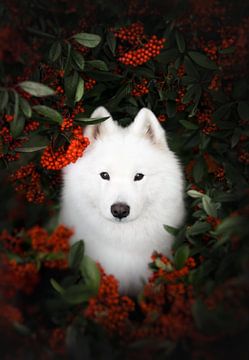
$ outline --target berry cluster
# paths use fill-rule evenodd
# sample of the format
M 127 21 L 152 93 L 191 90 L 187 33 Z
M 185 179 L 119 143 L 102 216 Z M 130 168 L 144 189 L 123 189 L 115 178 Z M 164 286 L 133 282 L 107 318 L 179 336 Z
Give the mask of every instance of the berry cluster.
M 143 64 L 160 54 L 161 51 L 164 46 L 166 39 L 162 38 L 163 39 L 158 39 L 156 35 L 153 35 L 148 41 L 146 44 L 139 48 L 135 50 L 131 50 L 125 53 L 118 59 L 121 63 L 135 67 Z
M 15 190 L 18 192 L 24 193 L 27 201 L 32 202 L 39 204 L 44 202 L 45 198 L 45 194 L 42 189 L 41 182 L 41 175 L 37 171 L 34 163 L 29 163 L 29 164 L 21 167 L 15 172 L 10 176 L 10 180 L 15 183 Z
M 125 41 L 131 44 L 132 45 L 139 45 L 142 43 L 141 42 L 145 36 L 144 33 L 144 26 L 140 22 L 136 22 L 127 27 L 122 27 L 117 31 L 114 32 L 115 37 L 119 38 L 122 42 L 126 42 Z
M 71 163 L 75 163 L 78 158 L 82 156 L 85 149 L 89 144 L 89 139 L 83 136 L 81 127 L 76 126 L 73 130 L 73 135 L 69 146 L 65 147 L 64 145 L 60 147 L 55 151 L 53 150 L 52 146 L 48 146 L 44 151 L 41 158 L 41 165 L 45 168 L 49 170 L 60 170 L 66 166 Z
M 131 94 L 132 96 L 139 97 L 145 94 L 149 94 L 148 81 L 147 79 L 141 79 L 141 82 L 137 84 L 136 83 L 133 89 L 132 88 Z
M 114 334 L 118 334 L 123 337 L 127 331 L 127 322 L 130 311 L 131 313 L 134 309 L 134 303 L 129 297 L 125 296 L 120 296 L 118 289 L 118 282 L 116 278 L 112 275 L 106 275 L 101 268 L 101 282 L 98 293 L 96 297 L 89 300 L 88 306 L 85 311 L 85 317 L 90 318 L 103 326 L 109 333 Z
M 90 90 L 95 86 L 96 82 L 96 80 L 92 78 L 89 78 L 85 81 L 84 86 L 85 90 Z

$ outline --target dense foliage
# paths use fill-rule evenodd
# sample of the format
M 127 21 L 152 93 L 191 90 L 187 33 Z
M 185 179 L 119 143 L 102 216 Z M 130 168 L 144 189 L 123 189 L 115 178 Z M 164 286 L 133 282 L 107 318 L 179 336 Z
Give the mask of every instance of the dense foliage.
M 5 0 L 0 5 L 0 103 L 1 227 L 0 240 L 1 262 L 0 327 L 4 334 L 1 338 L 1 359 L 42 359 L 66 358 L 75 359 L 133 358 L 137 357 L 171 359 L 180 357 L 198 359 L 248 358 L 248 246 L 247 240 L 249 137 L 249 85 L 248 54 L 249 12 L 245 2 L 179 0 L 167 1 L 121 1 Z M 175 234 L 173 261 L 158 253 L 152 254 L 151 264 L 152 276 L 137 299 L 119 295 L 117 279 L 84 255 L 84 243 L 80 241 L 70 248 L 69 242 L 72 232 L 57 221 L 62 168 L 82 156 L 89 143 L 82 130 L 85 125 L 100 122 L 106 119 L 89 119 L 91 111 L 104 104 L 122 126 L 128 125 L 142 106 L 151 108 L 166 131 L 171 149 L 180 156 L 186 175 L 186 205 L 188 213 L 185 225 L 180 230 L 169 227 L 165 218 L 165 231 Z

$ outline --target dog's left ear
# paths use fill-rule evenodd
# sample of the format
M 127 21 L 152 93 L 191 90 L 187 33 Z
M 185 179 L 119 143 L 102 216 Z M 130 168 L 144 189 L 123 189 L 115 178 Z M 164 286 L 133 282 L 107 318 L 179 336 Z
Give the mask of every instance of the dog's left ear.
M 102 122 L 95 125 L 89 125 L 85 127 L 84 132 L 84 136 L 88 137 L 90 141 L 91 142 L 98 139 L 99 138 L 112 133 L 117 129 L 117 126 L 113 120 L 112 116 L 111 115 L 105 107 L 101 106 L 97 108 L 96 108 L 91 115 L 91 118 L 101 118 L 108 117 L 108 119 L 107 119 Z
M 146 108 L 142 108 L 138 113 L 135 118 L 133 123 L 130 126 L 130 131 L 140 136 L 142 136 L 147 137 L 150 141 L 156 145 L 163 148 L 168 147 L 167 145 L 166 136 L 164 131 L 160 124 L 155 115 L 150 109 Z

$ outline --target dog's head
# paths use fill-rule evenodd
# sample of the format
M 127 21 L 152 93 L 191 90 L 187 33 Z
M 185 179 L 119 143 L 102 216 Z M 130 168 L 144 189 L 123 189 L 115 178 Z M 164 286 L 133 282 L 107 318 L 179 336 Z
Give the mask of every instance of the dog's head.
M 178 163 L 173 153 L 169 150 L 165 134 L 153 112 L 146 108 L 141 109 L 130 126 L 123 128 L 114 121 L 108 111 L 103 107 L 99 107 L 92 113 L 92 118 L 109 117 L 104 122 L 94 125 L 88 125 L 83 134 L 89 138 L 90 144 L 83 156 L 74 164 L 69 165 L 65 171 L 67 177 L 72 184 L 72 191 L 77 192 L 78 201 L 86 202 L 103 217 L 114 222 L 125 223 L 135 220 L 143 214 L 146 216 L 146 209 L 153 206 L 154 202 L 161 202 L 160 192 L 167 193 L 170 199 L 174 193 L 175 183 L 182 181 Z

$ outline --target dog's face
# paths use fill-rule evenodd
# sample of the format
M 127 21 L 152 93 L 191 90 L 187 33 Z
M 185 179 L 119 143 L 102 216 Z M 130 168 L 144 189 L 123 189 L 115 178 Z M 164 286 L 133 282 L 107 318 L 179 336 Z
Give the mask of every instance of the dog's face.
M 156 201 L 160 201 L 160 189 L 167 185 L 170 197 L 170 186 L 174 180 L 174 169 L 177 165 L 177 161 L 168 148 L 164 132 L 154 114 L 148 109 L 141 109 L 133 123 L 127 128 L 122 128 L 115 123 L 105 108 L 100 107 L 92 114 L 93 118 L 109 116 L 111 118 L 100 124 L 87 126 L 85 130 L 85 136 L 89 137 L 90 143 L 83 156 L 74 164 L 69 165 L 65 170 L 67 181 L 71 181 L 71 190 L 77 194 L 76 198 L 84 205 L 85 201 L 102 217 L 112 222 L 123 223 L 133 221 L 146 212 L 146 208 Z

